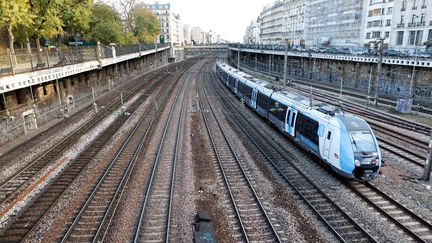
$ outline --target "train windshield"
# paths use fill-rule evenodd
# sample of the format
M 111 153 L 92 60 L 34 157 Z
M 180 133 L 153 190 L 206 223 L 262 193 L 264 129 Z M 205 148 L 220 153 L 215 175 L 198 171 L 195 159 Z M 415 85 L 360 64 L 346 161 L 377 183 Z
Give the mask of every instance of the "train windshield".
M 352 141 L 354 153 L 355 152 L 367 153 L 376 152 L 376 147 L 374 139 L 371 132 L 369 131 L 352 131 L 350 133 Z

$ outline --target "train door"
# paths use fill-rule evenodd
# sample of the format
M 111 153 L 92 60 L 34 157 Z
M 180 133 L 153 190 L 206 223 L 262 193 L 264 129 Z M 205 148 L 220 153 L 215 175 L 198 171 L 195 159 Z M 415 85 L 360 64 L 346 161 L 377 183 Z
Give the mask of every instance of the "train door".
M 254 109 L 256 109 L 256 105 L 257 99 L 258 90 L 254 89 L 253 88 L 251 100 L 251 104 Z
M 291 108 L 289 107 L 288 106 L 285 120 L 285 132 L 289 134 L 290 134 L 290 126 L 289 121 L 290 123 Z
M 326 137 L 324 141 L 324 145 L 323 158 L 328 161 L 329 161 L 329 157 L 332 137 L 333 132 L 332 130 L 328 130 L 327 135 L 326 133 Z
M 237 94 L 238 86 L 238 84 L 239 80 L 237 79 L 235 79 L 234 88 L 234 93 Z
M 298 111 L 294 108 L 291 107 L 290 110 L 291 110 L 290 114 L 291 113 L 289 118 L 287 122 L 289 126 L 288 129 L 288 134 L 292 136 L 293 137 L 295 137 L 295 124 L 297 116 Z

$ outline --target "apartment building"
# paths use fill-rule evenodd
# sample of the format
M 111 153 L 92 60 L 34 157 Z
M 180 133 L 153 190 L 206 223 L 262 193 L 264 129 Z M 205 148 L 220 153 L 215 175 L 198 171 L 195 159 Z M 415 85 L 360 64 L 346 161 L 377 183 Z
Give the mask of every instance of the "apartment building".
M 304 24 L 305 0 L 281 0 L 265 7 L 256 21 L 259 26 L 260 31 L 259 38 L 259 42 L 262 44 L 282 44 L 284 39 L 288 39 L 291 44 L 299 45 L 304 44 L 304 40 L 303 36 L 304 32 Z M 258 39 L 253 36 L 253 24 L 250 27 L 249 39 Z
M 432 40 L 432 0 L 398 0 L 394 2 L 394 12 L 393 17 L 392 32 L 389 37 L 389 46 L 392 48 L 402 50 L 407 49 L 412 50 L 416 49 L 425 49 L 424 43 L 428 40 Z
M 363 44 L 363 33 L 364 32 L 363 23 L 365 21 L 363 1 L 359 0 L 306 0 L 305 23 L 305 35 L 306 45 L 326 45 L 349 46 L 358 46 Z
M 364 30 L 365 33 L 363 42 L 365 46 L 370 46 L 370 42 L 379 39 L 384 39 L 383 42 L 384 43 L 383 47 L 386 48 L 390 45 L 390 36 L 392 33 L 392 29 L 395 24 L 393 19 L 394 11 L 394 0 L 369 0 L 364 2 L 365 6 L 364 8 L 366 11 Z
M 183 27 L 181 19 L 179 15 L 172 12 L 171 9 L 170 3 L 162 4 L 155 2 L 154 4 L 150 4 L 144 3 L 138 6 L 143 6 L 149 9 L 155 13 L 158 20 L 160 24 L 160 32 L 161 38 L 158 39 L 158 44 L 162 38 L 166 43 L 170 43 L 174 46 L 180 46 L 184 43 Z

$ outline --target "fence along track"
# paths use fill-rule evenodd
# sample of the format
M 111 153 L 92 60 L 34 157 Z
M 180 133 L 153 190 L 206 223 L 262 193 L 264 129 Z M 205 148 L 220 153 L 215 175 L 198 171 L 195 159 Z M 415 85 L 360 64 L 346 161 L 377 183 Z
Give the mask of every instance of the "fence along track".
M 177 161 L 177 155 L 182 133 L 186 98 L 185 92 L 190 82 L 184 79 L 181 87 L 178 91 L 175 97 L 168 116 L 168 121 L 165 125 L 156 156 L 153 165 L 152 171 L 142 205 L 138 223 L 134 238 L 134 242 L 144 242 L 161 241 L 168 242 L 173 190 L 173 186 L 175 175 L 175 168 Z M 179 97 L 182 96 L 182 101 L 178 102 Z M 176 105 L 180 105 L 180 109 L 176 109 Z M 177 121 L 177 124 L 171 124 Z M 180 76 L 179 80 L 183 79 Z
M 376 242 L 376 240 L 352 219 L 334 202 L 312 181 L 292 162 L 293 159 L 283 151 L 269 138 L 266 132 L 251 122 L 240 109 L 232 104 L 237 102 L 231 102 L 236 98 L 232 97 L 230 101 L 223 102 L 220 97 L 226 97 L 225 93 L 230 91 L 226 87 L 222 85 L 218 78 L 213 74 L 213 83 L 216 82 L 216 88 L 214 84 L 212 90 L 219 90 L 220 94 L 215 94 L 224 106 L 233 120 L 247 137 L 245 141 L 249 141 L 259 152 L 255 152 L 259 158 L 264 158 L 259 161 L 267 161 L 272 168 L 273 166 L 276 170 L 285 180 L 299 195 L 313 211 L 334 234 L 340 240 L 344 242 L 352 242 L 356 241 L 361 242 Z M 228 109 L 228 104 L 232 108 Z
M 258 241 L 273 242 L 281 242 L 279 236 L 271 222 L 250 181 L 240 160 L 234 150 L 233 146 L 229 141 L 225 130 L 218 119 L 211 105 L 208 106 L 210 114 L 204 111 L 203 115 L 206 126 L 214 151 L 219 162 L 219 166 L 221 171 L 234 208 L 235 208 L 236 215 L 243 233 L 244 239 L 248 242 Z M 205 98 L 200 97 L 199 104 L 203 110 L 203 99 L 208 104 L 210 103 L 203 87 L 201 87 L 201 93 Z M 214 119 L 211 125 L 210 120 L 207 116 L 207 113 L 209 117 L 211 113 Z M 217 128 L 218 132 L 212 130 Z

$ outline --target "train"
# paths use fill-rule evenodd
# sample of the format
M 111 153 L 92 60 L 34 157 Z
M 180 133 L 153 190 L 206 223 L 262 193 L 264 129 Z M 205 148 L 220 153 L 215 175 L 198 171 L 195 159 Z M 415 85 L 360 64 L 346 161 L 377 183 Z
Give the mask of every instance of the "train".
M 342 177 L 358 181 L 370 181 L 378 176 L 381 165 L 381 152 L 375 134 L 367 122 L 361 118 L 343 111 L 339 108 L 326 103 L 316 102 L 310 97 L 303 96 L 293 91 L 278 90 L 273 84 L 240 71 L 221 61 L 217 61 L 215 69 L 217 76 L 221 82 L 245 104 L 274 126 L 288 137 L 307 151 L 315 155 Z

